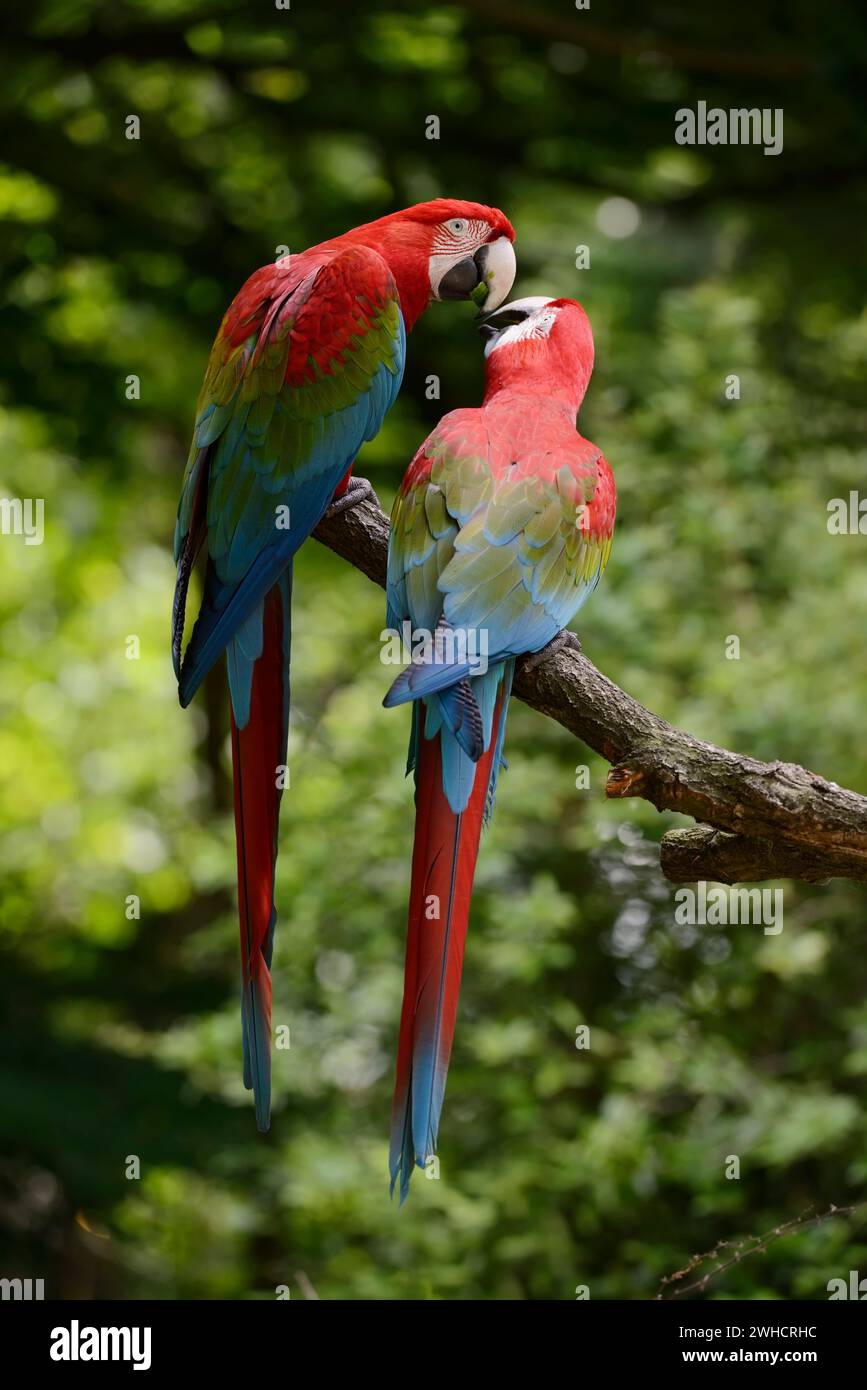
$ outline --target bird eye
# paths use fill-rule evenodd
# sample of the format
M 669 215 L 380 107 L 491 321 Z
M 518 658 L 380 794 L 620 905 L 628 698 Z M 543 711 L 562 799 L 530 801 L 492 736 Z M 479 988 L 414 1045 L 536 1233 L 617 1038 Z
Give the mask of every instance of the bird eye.
M 447 228 L 456 236 L 463 235 L 467 229 L 467 222 L 462 219 L 452 219 L 446 223 Z

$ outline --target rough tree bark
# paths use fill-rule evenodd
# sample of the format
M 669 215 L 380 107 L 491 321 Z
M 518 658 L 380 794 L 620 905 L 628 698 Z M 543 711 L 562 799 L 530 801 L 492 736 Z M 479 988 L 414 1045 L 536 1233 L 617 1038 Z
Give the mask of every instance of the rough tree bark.
M 583 652 L 577 637 L 569 633 L 541 653 L 519 662 L 513 692 L 530 706 L 551 717 L 612 764 L 605 792 L 610 799 L 640 796 L 658 808 L 690 815 L 698 824 L 693 828 L 668 831 L 661 842 L 661 867 L 669 881 L 680 883 L 702 879 L 734 884 L 784 877 L 820 882 L 836 876 L 867 883 L 867 797 L 841 787 L 797 765 L 782 762 L 766 763 L 693 738 L 642 706 L 601 673 Z M 374 494 L 360 481 L 352 505 L 331 508 L 312 534 L 382 587 L 385 583 L 389 523 Z

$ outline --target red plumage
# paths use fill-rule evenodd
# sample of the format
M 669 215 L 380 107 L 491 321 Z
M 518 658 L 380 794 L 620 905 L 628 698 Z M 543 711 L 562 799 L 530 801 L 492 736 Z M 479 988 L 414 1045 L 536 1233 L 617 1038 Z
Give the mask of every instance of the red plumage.
M 474 875 L 503 707 L 502 691 L 497 698 L 490 745 L 477 764 L 472 791 L 465 809 L 459 816 L 450 807 L 443 787 L 441 738 L 419 738 L 416 773 L 416 812 L 406 950 L 404 991 L 392 1116 L 391 1170 L 392 1186 L 399 1180 L 402 1201 L 406 1196 L 413 1163 L 422 1168 L 435 1151 L 438 1125 L 455 1028 Z
M 385 699 L 385 705 L 415 704 L 410 763 L 416 767 L 417 803 L 405 984 L 390 1156 L 392 1187 L 399 1180 L 402 1200 L 406 1196 L 413 1163 L 423 1167 L 434 1150 L 454 1029 L 463 954 L 481 823 L 493 806 L 515 660 L 523 652 L 539 652 L 571 621 L 598 581 L 610 552 L 616 497 L 612 472 L 599 449 L 576 432 L 576 419 L 593 367 L 593 338 L 587 315 L 577 301 L 537 297 L 509 304 L 486 318 L 486 389 L 482 408 L 450 411 L 417 452 L 401 485 L 392 514 L 387 587 L 389 615 L 422 630 L 434 626 L 443 640 L 441 655 L 435 641 L 396 677 Z M 485 652 L 484 669 L 474 671 L 472 650 Z M 432 741 L 419 738 L 422 724 L 436 732 Z M 447 905 L 441 915 L 429 911 L 438 898 Z
M 271 987 L 270 968 L 275 914 L 274 879 L 281 791 L 277 780 L 285 758 L 288 668 L 284 641 L 286 597 L 279 584 L 269 592 L 264 605 L 262 654 L 253 670 L 249 721 L 239 730 L 232 714 L 232 745 L 242 971 L 242 1014 L 244 1026 L 244 1083 L 256 1093 L 258 1127 L 268 1129 L 267 1097 L 270 1090 Z M 254 1075 L 263 1083 L 254 1087 Z
M 399 389 L 405 358 L 405 336 L 432 299 L 468 299 L 483 287 L 492 307 L 507 295 L 514 275 L 513 230 L 501 212 L 476 203 L 440 199 L 388 215 L 260 268 L 246 281 L 223 317 L 202 387 L 174 537 L 178 573 L 172 623 L 172 652 L 182 706 L 189 703 L 206 674 L 225 650 L 230 684 L 242 956 L 245 1083 L 254 1090 L 258 1128 L 267 1130 L 270 1104 L 271 957 L 274 928 L 274 878 L 280 793 L 275 777 L 286 756 L 291 570 L 293 556 L 321 518 L 331 499 L 345 492 L 359 446 L 374 437 Z M 187 649 L 181 653 L 191 567 L 202 547 L 208 553 L 203 600 Z

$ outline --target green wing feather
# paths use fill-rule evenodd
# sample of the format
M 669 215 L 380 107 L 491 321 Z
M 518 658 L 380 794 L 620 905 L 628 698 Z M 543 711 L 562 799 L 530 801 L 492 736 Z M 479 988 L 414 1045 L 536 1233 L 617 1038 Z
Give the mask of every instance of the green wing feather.
M 278 503 L 290 507 L 289 524 L 309 531 L 318 519 L 335 470 L 348 467 L 361 443 L 377 431 L 399 387 L 403 366 L 403 328 L 396 285 L 383 259 L 366 247 L 350 247 L 304 274 L 304 255 L 295 259 L 293 274 L 281 275 L 279 267 L 265 267 L 252 278 L 228 313 L 213 348 L 198 404 L 196 424 L 179 508 L 176 542 L 178 552 L 189 527 L 203 448 L 210 446 L 207 517 L 209 555 L 223 584 L 238 583 L 262 548 L 279 540 L 274 511 Z M 238 302 L 247 294 L 251 308 Z
M 528 472 L 520 462 L 500 466 L 486 454 L 491 444 L 478 410 L 447 416 L 427 442 L 411 468 L 407 489 L 399 495 L 393 512 L 389 570 L 389 603 L 397 621 L 409 616 L 415 624 L 433 630 L 442 612 L 454 627 L 487 628 L 490 655 L 536 650 L 569 623 L 597 582 L 610 554 L 611 531 L 594 527 L 590 508 L 600 479 L 594 454 L 576 434 L 574 450 L 560 451 L 543 473 Z M 557 468 L 555 464 L 565 451 L 568 458 Z

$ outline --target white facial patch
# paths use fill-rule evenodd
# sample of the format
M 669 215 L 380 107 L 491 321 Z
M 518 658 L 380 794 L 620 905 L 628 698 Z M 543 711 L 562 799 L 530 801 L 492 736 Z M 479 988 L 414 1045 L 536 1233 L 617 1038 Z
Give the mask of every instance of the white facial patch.
M 560 310 L 550 307 L 552 301 L 543 297 L 529 297 L 503 307 L 530 311 L 525 319 L 504 328 L 487 342 L 484 352 L 486 358 L 502 346 L 527 340 L 548 338 Z
M 429 275 L 431 291 L 436 294 L 441 281 L 448 271 L 468 254 L 472 254 L 476 248 L 472 247 L 469 252 L 461 251 L 456 253 L 431 255 L 429 259 Z
M 491 229 L 484 221 L 455 218 L 437 228 L 434 235 L 429 260 L 429 275 L 431 290 L 436 294 L 440 281 L 449 270 L 467 256 L 472 256 L 485 241 Z
M 449 256 L 472 253 L 485 241 L 490 232 L 490 227 L 484 221 L 454 218 L 436 228 L 430 248 L 434 254 Z

